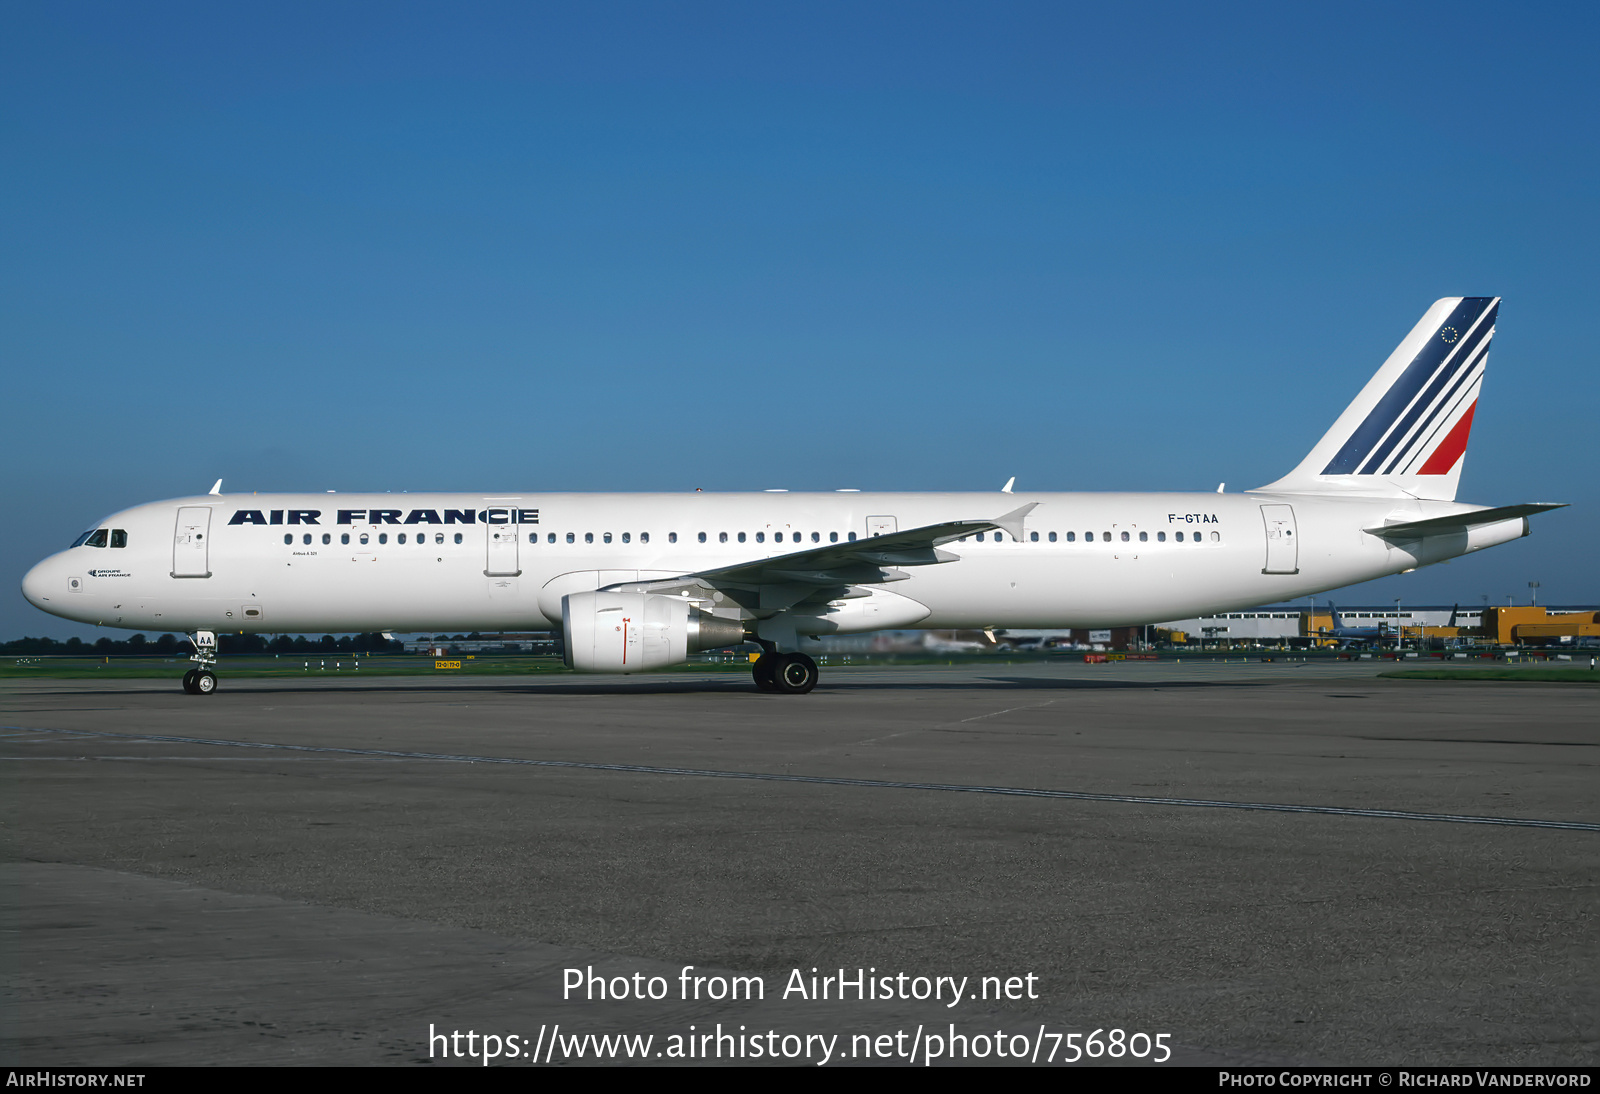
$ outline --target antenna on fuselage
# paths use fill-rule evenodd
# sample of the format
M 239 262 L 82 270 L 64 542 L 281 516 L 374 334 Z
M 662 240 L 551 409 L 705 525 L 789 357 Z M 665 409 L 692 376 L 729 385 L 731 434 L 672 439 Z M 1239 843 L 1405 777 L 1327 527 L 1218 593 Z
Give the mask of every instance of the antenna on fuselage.
M 1016 477 L 1012 476 L 1002 488 L 1000 492 L 1007 493 L 1012 493 Z
M 220 496 L 221 492 L 222 479 L 220 477 L 214 484 L 208 493 L 208 496 Z

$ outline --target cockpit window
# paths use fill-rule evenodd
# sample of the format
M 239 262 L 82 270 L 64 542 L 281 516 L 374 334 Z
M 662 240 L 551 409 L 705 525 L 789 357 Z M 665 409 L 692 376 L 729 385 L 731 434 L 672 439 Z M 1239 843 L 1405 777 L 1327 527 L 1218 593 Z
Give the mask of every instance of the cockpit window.
M 74 548 L 85 544 L 88 539 L 94 534 L 94 529 L 83 533 L 72 542 L 71 547 Z
M 126 548 L 127 544 L 127 531 L 119 529 L 112 529 L 110 539 L 110 547 L 115 548 Z
M 85 545 L 93 547 L 103 548 L 107 545 L 108 530 L 104 529 L 98 529 L 88 535 L 85 541 Z

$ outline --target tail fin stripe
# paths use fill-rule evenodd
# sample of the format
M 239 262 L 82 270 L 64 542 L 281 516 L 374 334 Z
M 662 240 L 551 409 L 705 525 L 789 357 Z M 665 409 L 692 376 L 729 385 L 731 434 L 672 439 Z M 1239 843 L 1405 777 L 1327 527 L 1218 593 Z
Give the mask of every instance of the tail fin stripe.
M 1476 399 L 1439 446 L 1416 473 L 1420 475 L 1448 474 L 1458 461 L 1463 453 L 1467 444 L 1476 406 Z
M 1404 465 L 1398 468 L 1398 474 L 1415 474 L 1417 465 L 1427 462 L 1443 436 L 1448 436 L 1458 422 L 1464 409 L 1475 405 L 1481 391 L 1482 370 L 1477 370 L 1471 381 L 1457 396 L 1452 395 L 1452 404 L 1446 411 L 1434 419 L 1429 436 L 1424 440 L 1410 447 Z
M 1442 338 L 1430 336 L 1405 370 L 1339 450 L 1323 471 L 1322 475 L 1342 475 L 1359 473 L 1358 468 L 1412 401 L 1447 360 L 1466 347 L 1445 342 Z M 1447 326 L 1459 331 L 1479 326 L 1478 320 L 1491 320 L 1480 328 L 1484 331 L 1492 330 L 1492 316 L 1484 313 L 1495 311 L 1493 298 L 1468 298 L 1461 300 L 1435 334 Z
M 1486 352 L 1494 330 L 1492 320 L 1485 318 L 1461 343 L 1460 352 L 1453 356 L 1433 378 L 1423 393 L 1409 408 L 1402 419 L 1363 465 L 1363 473 L 1379 473 L 1379 465 L 1395 454 L 1395 460 L 1390 462 L 1390 466 L 1405 455 L 1406 447 L 1403 443 L 1415 439 L 1412 430 L 1419 418 L 1428 417 L 1420 429 L 1426 429 L 1428 423 L 1443 404 L 1437 400 L 1442 389 L 1453 383 L 1458 384 L 1470 376 L 1481 355 Z
M 1484 338 L 1464 366 L 1452 371 L 1454 379 L 1444 397 L 1432 402 L 1433 390 L 1419 402 L 1396 434 L 1409 432 L 1410 436 L 1383 468 L 1382 474 L 1392 474 L 1398 465 L 1413 459 L 1426 444 L 1417 442 L 1431 434 L 1437 426 L 1448 420 L 1461 405 L 1461 393 L 1482 377 L 1482 363 L 1488 351 L 1492 330 L 1489 337 Z M 1422 421 L 1411 431 L 1411 423 L 1422 411 L 1424 407 L 1430 407 Z M 1447 375 L 1441 377 L 1440 383 L 1451 378 Z
M 1448 345 L 1439 337 L 1430 338 L 1430 344 L 1442 346 L 1447 352 L 1435 371 L 1423 378 L 1428 382 L 1417 384 L 1410 393 L 1414 400 L 1396 407 L 1394 428 L 1374 448 L 1357 473 L 1374 474 L 1420 417 L 1431 407 L 1441 391 L 1474 360 L 1476 350 L 1482 345 L 1486 346 L 1493 333 L 1493 317 L 1484 313 L 1466 336 L 1458 338 L 1454 346 Z M 1395 388 L 1401 387 L 1409 378 L 1408 374 Z

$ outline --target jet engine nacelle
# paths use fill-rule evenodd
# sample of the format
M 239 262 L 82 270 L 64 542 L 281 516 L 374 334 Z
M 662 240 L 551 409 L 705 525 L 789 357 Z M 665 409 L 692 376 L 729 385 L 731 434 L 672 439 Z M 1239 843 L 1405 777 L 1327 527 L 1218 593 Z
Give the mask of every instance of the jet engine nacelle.
M 744 640 L 743 624 L 704 613 L 682 598 L 647 593 L 599 591 L 569 594 L 561 599 L 566 666 L 580 671 L 629 673 L 657 669 L 685 662 L 690 653 L 735 644 Z

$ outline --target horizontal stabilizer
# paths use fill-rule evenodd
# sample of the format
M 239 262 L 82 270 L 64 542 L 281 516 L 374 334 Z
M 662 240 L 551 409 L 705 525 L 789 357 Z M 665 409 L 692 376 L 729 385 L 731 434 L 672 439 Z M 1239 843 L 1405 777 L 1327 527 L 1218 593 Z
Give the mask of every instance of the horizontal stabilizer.
M 1371 534 L 1393 540 L 1406 540 L 1464 532 L 1472 527 L 1491 524 L 1565 507 L 1569 503 L 1525 503 L 1515 505 L 1471 511 L 1457 514 L 1366 529 Z

